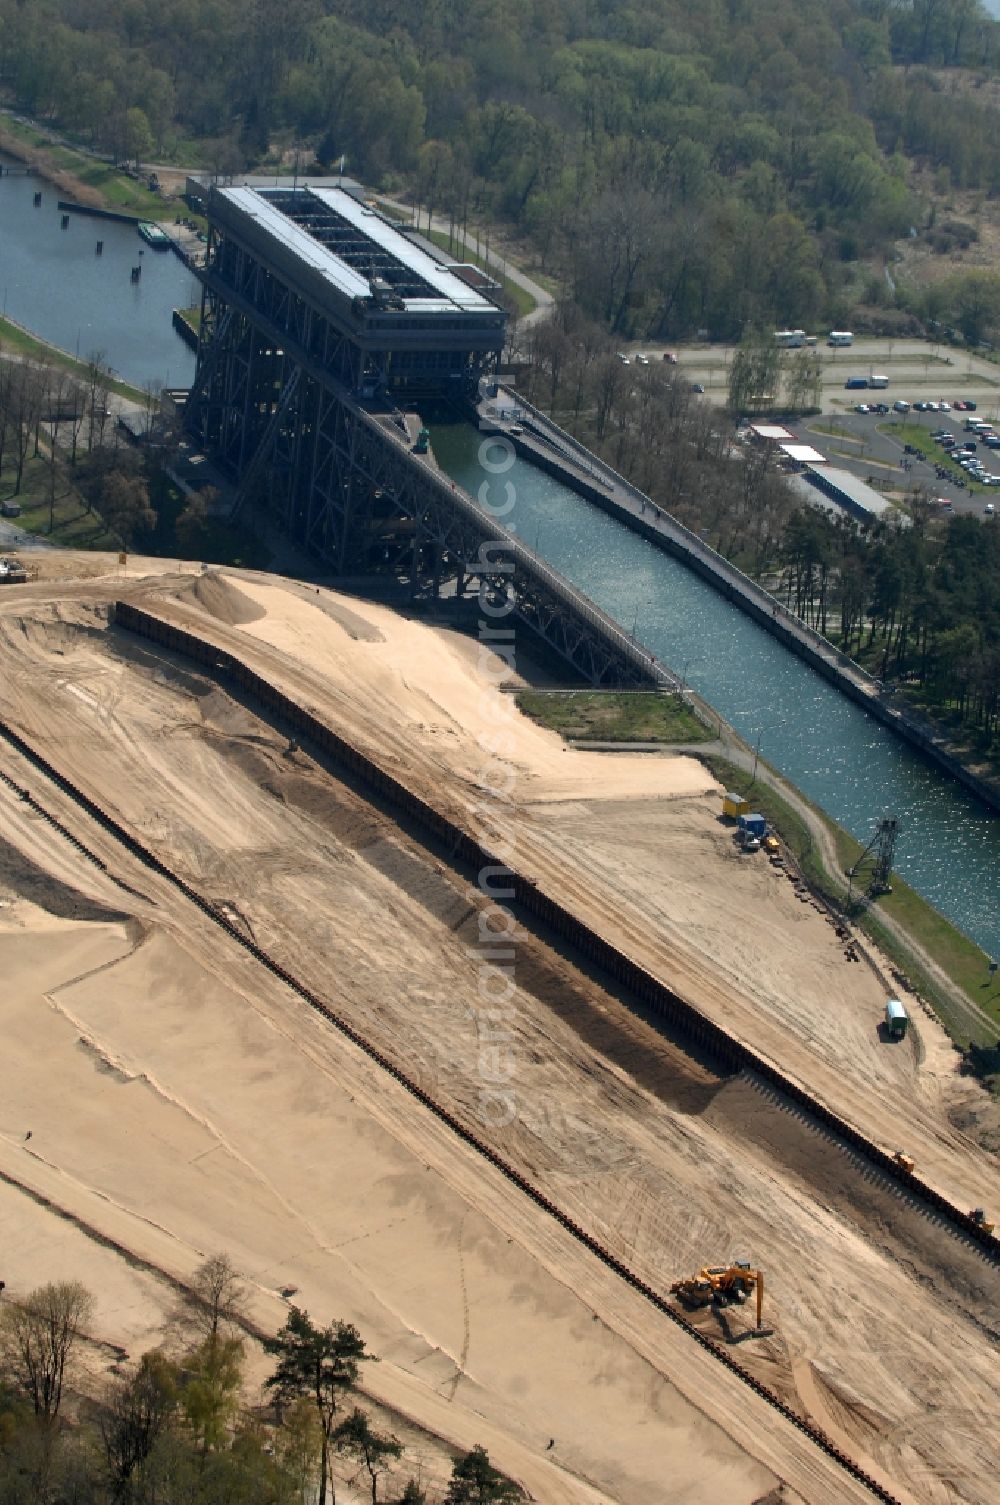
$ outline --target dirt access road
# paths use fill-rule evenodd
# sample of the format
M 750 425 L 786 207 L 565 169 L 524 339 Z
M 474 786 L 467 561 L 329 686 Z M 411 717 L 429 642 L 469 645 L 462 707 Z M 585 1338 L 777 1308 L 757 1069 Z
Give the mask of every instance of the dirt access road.
M 868 1182 L 837 1150 L 742 1079 L 696 1057 L 539 934 L 519 933 L 507 1040 L 518 1114 L 492 1130 L 482 1122 L 483 1071 L 495 1060 L 483 1036 L 476 945 L 483 904 L 471 879 L 434 853 L 205 677 L 105 623 L 118 582 L 60 580 L 0 600 L 1 714 L 390 1055 L 659 1288 L 703 1263 L 744 1253 L 767 1269 L 769 1337 L 740 1342 L 739 1357 L 908 1500 L 991 1500 L 997 1462 L 992 1431 L 973 1425 L 993 1403 L 996 1276 L 971 1250 Z M 5 1032 L 14 1085 L 0 1134 L 2 1169 L 24 1186 L 25 1223 L 37 1224 L 39 1194 L 139 1253 L 151 1271 L 188 1272 L 202 1252 L 224 1247 L 250 1276 L 264 1311 L 289 1284 L 312 1311 L 355 1319 L 384 1360 L 371 1383 L 415 1422 L 459 1446 L 481 1438 L 538 1499 L 656 1500 L 669 1473 L 672 1500 L 764 1499 L 854 1500 L 859 1490 L 810 1443 L 630 1292 L 165 885 L 94 829 L 81 833 L 142 898 L 124 893 L 4 793 Z M 480 804 L 503 716 L 504 821 L 519 859 L 700 1005 L 726 1019 L 838 1105 L 867 1103 L 867 1126 L 886 1136 L 905 1113 L 921 1158 L 954 1195 L 997 1192 L 996 1166 L 953 1128 L 948 1115 L 968 1093 L 944 1041 L 921 1020 L 918 1048 L 886 1051 L 873 1036 L 882 1001 L 874 978 L 847 962 L 830 926 L 771 871 L 741 863 L 717 819 L 718 789 L 693 759 L 576 753 L 519 716 L 470 642 L 372 606 L 261 576 L 155 577 L 123 588 L 250 659 L 441 805 L 465 814 Z M 134 1290 L 100 1320 L 139 1347 L 154 1340 L 160 1315 L 148 1290 Z M 9 1283 L 31 1281 L 33 1235 L 23 1235 L 13 1206 Z M 36 775 L 5 755 L 5 768 L 41 796 Z M 76 828 L 88 824 L 55 789 L 45 790 Z M 745 1335 L 746 1313 L 736 1312 L 728 1335 Z

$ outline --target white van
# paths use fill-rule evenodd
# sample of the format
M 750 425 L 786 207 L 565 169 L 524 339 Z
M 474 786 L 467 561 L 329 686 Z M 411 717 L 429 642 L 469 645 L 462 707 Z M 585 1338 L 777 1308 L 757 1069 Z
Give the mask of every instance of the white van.
M 852 345 L 854 337 L 852 332 L 846 331 L 830 331 L 827 342 L 828 346 L 844 347 Z
M 889 385 L 889 376 L 882 374 L 871 374 L 868 383 L 870 389 L 886 389 Z

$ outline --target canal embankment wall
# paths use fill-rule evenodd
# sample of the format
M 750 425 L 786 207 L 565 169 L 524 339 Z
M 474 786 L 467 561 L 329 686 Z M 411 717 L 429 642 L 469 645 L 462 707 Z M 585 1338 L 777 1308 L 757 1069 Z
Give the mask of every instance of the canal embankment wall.
M 508 426 L 500 432 L 518 454 L 667 553 L 682 562 L 872 716 L 910 744 L 991 809 L 1000 811 L 1000 788 L 972 773 L 949 749 L 943 736 L 892 700 L 892 693 L 793 613 L 786 606 L 663 509 L 523 397 L 510 389 L 504 389 L 517 412 L 522 434 L 511 434 Z
M 199 342 L 199 336 L 197 331 L 180 310 L 175 307 L 172 311 L 172 324 L 174 329 L 191 350 L 197 351 Z

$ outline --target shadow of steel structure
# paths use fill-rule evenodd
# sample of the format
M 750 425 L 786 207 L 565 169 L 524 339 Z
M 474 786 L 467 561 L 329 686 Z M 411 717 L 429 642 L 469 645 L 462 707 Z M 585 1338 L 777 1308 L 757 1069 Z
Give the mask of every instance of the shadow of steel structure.
M 282 528 L 340 575 L 387 573 L 408 582 L 413 597 L 436 597 L 445 586 L 460 596 L 478 594 L 486 635 L 499 647 L 509 640 L 510 617 L 526 625 L 586 680 L 597 686 L 677 688 L 677 679 L 605 614 L 506 530 L 488 508 L 506 496 L 500 467 L 487 468 L 479 501 L 445 477 L 429 456 L 414 453 L 415 426 L 403 410 L 426 398 L 468 398 L 494 366 L 504 338 L 506 314 L 376 212 L 340 191 L 211 189 L 197 371 L 186 405 L 185 426 L 201 448 L 236 484 L 233 516 L 249 497 L 259 498 Z

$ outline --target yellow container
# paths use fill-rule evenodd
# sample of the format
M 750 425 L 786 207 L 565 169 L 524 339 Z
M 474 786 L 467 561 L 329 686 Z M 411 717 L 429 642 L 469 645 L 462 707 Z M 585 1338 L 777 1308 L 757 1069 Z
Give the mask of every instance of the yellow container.
M 734 818 L 750 812 L 750 803 L 744 796 L 734 793 L 726 792 L 723 796 L 723 816 Z

